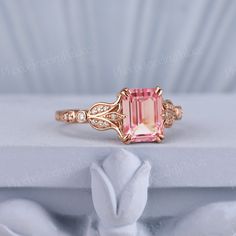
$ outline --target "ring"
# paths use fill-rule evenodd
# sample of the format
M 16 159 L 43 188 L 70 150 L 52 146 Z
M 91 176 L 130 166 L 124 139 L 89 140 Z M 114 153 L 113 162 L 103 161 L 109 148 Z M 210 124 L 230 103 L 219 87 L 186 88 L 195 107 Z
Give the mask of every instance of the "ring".
M 155 88 L 140 88 L 131 89 L 125 88 L 119 93 L 115 102 L 111 103 L 99 102 L 94 104 L 91 108 L 83 110 L 77 109 L 70 109 L 58 111 L 56 113 L 56 120 L 65 122 L 66 123 L 81 123 L 79 124 L 89 123 L 94 128 L 100 131 L 111 129 L 116 130 L 121 141 L 126 144 L 132 143 L 155 142 L 160 143 L 164 138 L 164 128 L 170 128 L 173 124 L 175 120 L 181 120 L 183 111 L 181 106 L 176 106 L 169 100 L 164 100 L 162 94 L 162 89 L 157 87 Z

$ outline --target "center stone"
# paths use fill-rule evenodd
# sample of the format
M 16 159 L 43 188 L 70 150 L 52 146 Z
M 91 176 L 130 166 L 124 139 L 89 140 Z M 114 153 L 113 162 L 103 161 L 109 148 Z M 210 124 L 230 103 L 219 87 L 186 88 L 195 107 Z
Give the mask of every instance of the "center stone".
M 129 89 L 129 95 L 122 98 L 122 106 L 123 114 L 126 116 L 123 121 L 123 133 L 126 135 L 131 135 L 131 142 L 155 142 L 159 136 L 163 134 L 163 130 L 164 128 L 163 124 L 162 111 L 162 96 L 157 94 L 155 91 L 155 88 L 146 88 L 144 89 Z

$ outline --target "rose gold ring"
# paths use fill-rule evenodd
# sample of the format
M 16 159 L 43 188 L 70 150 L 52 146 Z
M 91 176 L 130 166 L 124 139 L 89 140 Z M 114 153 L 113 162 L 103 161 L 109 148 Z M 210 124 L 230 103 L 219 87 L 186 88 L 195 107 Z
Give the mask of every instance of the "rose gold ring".
M 71 109 L 59 111 L 56 112 L 56 120 L 68 123 L 82 123 L 80 124 L 89 123 L 94 128 L 101 131 L 112 129 L 116 130 L 122 142 L 127 144 L 131 143 L 150 142 L 161 142 L 164 138 L 164 128 L 168 128 L 172 126 L 175 120 L 180 120 L 182 117 L 182 110 L 181 106 L 176 106 L 169 100 L 163 100 L 161 88 L 157 87 L 155 88 L 151 88 L 131 89 L 125 88 L 119 93 L 115 102 L 111 103 L 100 102 L 95 104 L 89 109 L 82 110 L 78 109 Z

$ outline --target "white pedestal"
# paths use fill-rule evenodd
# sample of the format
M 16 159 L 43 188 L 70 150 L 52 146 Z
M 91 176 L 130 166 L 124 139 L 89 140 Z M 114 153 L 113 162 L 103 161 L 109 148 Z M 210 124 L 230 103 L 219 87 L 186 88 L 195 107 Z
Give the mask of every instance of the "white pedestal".
M 85 108 L 98 101 L 113 101 L 112 96 L 95 97 L 5 96 L 0 96 L 0 105 L 2 112 L 0 119 L 1 126 L 0 139 L 0 202 L 6 207 L 5 201 L 14 198 L 25 198 L 41 205 L 58 216 L 55 224 L 63 227 L 64 231 L 69 235 L 90 235 L 99 231 L 99 225 L 105 225 L 99 213 L 105 212 L 104 206 L 99 210 L 94 206 L 91 191 L 91 179 L 90 168 L 93 163 L 103 168 L 102 164 L 109 156 L 114 158 L 127 176 L 133 176 L 132 164 L 127 164 L 129 159 L 136 159 L 142 163 L 150 163 L 151 169 L 147 204 L 143 213 L 141 208 L 134 220 L 126 221 L 126 217 L 121 217 L 115 222 L 105 222 L 106 233 L 101 227 L 100 236 L 112 235 L 126 234 L 122 229 L 127 229 L 127 235 L 149 234 L 153 235 L 157 234 L 170 235 L 173 231 L 180 234 L 186 225 L 191 225 L 199 217 L 215 214 L 218 208 L 225 211 L 230 207 L 231 217 L 222 225 L 227 225 L 227 229 L 222 226 L 216 233 L 227 232 L 233 227 L 234 208 L 236 179 L 236 111 L 236 95 L 183 95 L 174 97 L 170 96 L 176 104 L 181 104 L 184 109 L 184 116 L 182 121 L 176 123 L 174 127 L 166 131 L 166 140 L 161 144 L 141 144 L 125 145 L 120 143 L 114 131 L 102 132 L 95 131 L 87 125 L 64 125 L 54 121 L 54 111 L 62 108 L 77 107 Z M 15 224 L 8 226 L 15 219 L 0 217 L 0 230 L 3 223 L 2 230 L 13 236 Z M 32 214 L 47 219 L 52 218 L 46 214 L 39 213 L 42 209 L 32 207 Z M 124 187 L 127 183 L 122 174 L 118 179 L 115 169 L 110 169 L 118 183 L 122 182 Z M 113 181 L 111 184 L 114 188 L 115 194 L 122 187 Z M 210 228 L 211 221 L 208 226 L 193 225 L 192 229 Z M 231 201 L 231 205 L 224 203 L 220 205 L 207 205 L 216 202 L 224 202 Z M 179 220 L 179 228 L 172 228 L 174 220 Z M 195 211 L 184 219 L 180 217 L 191 211 Z M 22 231 L 14 232 L 24 234 L 24 222 L 22 222 Z M 16 209 L 20 209 L 22 204 L 18 201 Z M 122 149 L 131 153 L 120 154 Z M 145 199 L 137 198 L 145 205 Z M 79 223 L 72 225 L 76 218 Z M 119 155 L 123 155 L 123 162 L 119 157 Z M 195 230 L 200 236 L 202 232 Z M 138 200 L 137 206 L 141 205 Z M 49 231 L 50 236 L 54 234 Z M 29 231 L 25 235 L 30 235 Z

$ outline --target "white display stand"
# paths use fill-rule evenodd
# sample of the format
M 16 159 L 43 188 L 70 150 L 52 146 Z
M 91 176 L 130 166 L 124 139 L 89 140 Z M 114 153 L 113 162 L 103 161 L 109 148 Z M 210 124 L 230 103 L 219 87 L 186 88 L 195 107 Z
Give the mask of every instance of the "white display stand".
M 141 144 L 125 145 L 119 142 L 114 131 L 100 132 L 96 131 L 87 125 L 66 125 L 54 121 L 54 110 L 66 108 L 86 108 L 98 101 L 113 101 L 112 96 L 80 97 L 64 96 L 0 96 L 0 105 L 2 113 L 0 117 L 1 128 L 0 141 L 0 236 L 56 235 L 101 236 L 171 235 L 178 236 L 232 235 L 236 226 L 236 158 L 236 95 L 182 95 L 177 97 L 170 96 L 176 104 L 182 104 L 184 111 L 184 117 L 182 121 L 176 123 L 174 127 L 166 131 L 166 140 L 161 144 Z

